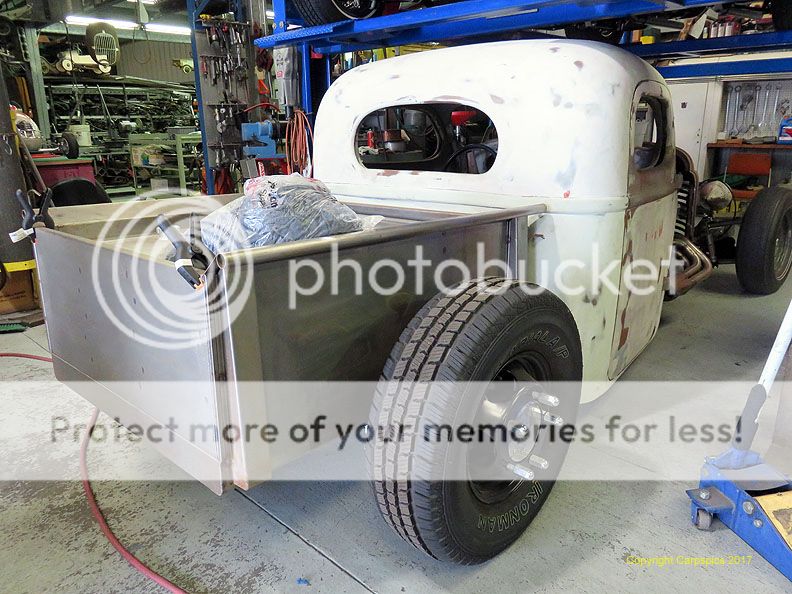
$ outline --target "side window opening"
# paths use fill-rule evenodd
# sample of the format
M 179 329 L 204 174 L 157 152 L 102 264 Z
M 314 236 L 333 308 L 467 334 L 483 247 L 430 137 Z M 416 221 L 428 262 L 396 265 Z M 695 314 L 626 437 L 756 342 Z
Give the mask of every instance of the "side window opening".
M 475 108 L 456 103 L 432 103 L 416 105 L 387 107 L 374 112 L 365 117 L 358 128 L 356 136 L 356 148 L 361 165 L 369 169 L 387 169 L 482 174 L 491 168 L 497 156 L 498 146 L 498 134 L 490 118 L 483 112 Z
M 656 97 L 643 96 L 636 109 L 634 122 L 633 159 L 634 163 L 639 170 L 652 168 L 662 163 L 665 157 L 665 152 L 667 141 L 667 114 L 665 103 Z

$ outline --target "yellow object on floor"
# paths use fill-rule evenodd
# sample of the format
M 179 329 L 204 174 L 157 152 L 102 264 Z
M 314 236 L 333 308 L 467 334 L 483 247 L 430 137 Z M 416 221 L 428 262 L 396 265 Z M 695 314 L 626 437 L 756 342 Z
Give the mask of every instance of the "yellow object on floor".
M 792 548 L 792 490 L 783 492 L 755 497 L 757 502 L 771 521 L 778 532 L 790 548 Z

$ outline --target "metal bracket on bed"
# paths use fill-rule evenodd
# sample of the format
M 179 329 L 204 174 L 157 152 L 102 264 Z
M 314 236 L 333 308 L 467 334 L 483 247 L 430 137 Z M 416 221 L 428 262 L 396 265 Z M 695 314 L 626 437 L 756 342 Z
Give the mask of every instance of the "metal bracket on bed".
M 204 284 L 206 271 L 213 256 L 197 237 L 197 233 L 191 233 L 190 241 L 184 238 L 180 231 L 163 215 L 158 215 L 157 220 L 157 226 L 171 243 L 175 249 L 174 265 L 179 273 L 193 289 L 200 290 Z

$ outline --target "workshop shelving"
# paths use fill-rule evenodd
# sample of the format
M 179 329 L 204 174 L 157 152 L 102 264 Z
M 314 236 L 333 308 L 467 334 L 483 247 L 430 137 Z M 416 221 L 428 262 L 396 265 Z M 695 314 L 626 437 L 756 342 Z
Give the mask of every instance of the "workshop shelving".
M 195 115 L 193 105 L 195 94 L 191 88 L 169 83 L 149 84 L 136 80 L 112 79 L 100 80 L 87 78 L 73 80 L 69 77 L 49 76 L 44 79 L 50 111 L 50 120 L 54 131 L 58 133 L 65 131 L 71 123 L 86 123 L 91 126 L 92 146 L 81 147 L 80 156 L 94 158 L 97 179 L 112 198 L 135 193 L 133 172 L 131 167 L 128 134 L 118 129 L 120 121 L 129 120 L 136 124 L 136 132 L 161 132 L 172 126 L 195 125 Z
M 680 0 L 672 4 L 645 0 L 595 0 L 588 2 L 568 2 L 559 0 L 469 0 L 364 20 L 346 21 L 315 27 L 286 30 L 290 23 L 286 13 L 285 0 L 276 0 L 274 3 L 276 34 L 255 41 L 259 47 L 271 47 L 309 43 L 318 52 L 342 52 L 435 41 L 470 39 L 483 40 L 488 36 L 520 30 L 554 28 L 578 22 L 606 19 L 622 18 L 634 15 L 653 13 L 672 8 L 680 9 L 712 4 L 711 0 Z
M 154 179 L 166 180 L 167 187 L 175 192 L 201 191 L 201 154 L 198 148 L 202 141 L 201 133 L 183 134 L 134 134 L 129 137 L 130 157 L 135 187 L 139 195 L 155 188 L 145 186 L 143 182 Z M 140 157 L 147 147 L 158 147 L 156 152 L 162 159 L 163 163 L 143 163 Z
M 304 110 L 312 114 L 310 61 L 308 57 L 311 51 L 325 55 L 327 73 L 319 83 L 326 86 L 331 83 L 329 54 L 431 42 L 462 42 L 473 43 L 491 40 L 510 32 L 560 29 L 569 24 L 634 16 L 713 5 L 711 0 L 681 0 L 671 3 L 643 0 L 594 0 L 587 2 L 573 3 L 556 0 L 468 0 L 362 20 L 338 22 L 314 27 L 302 27 L 299 20 L 291 17 L 285 0 L 274 0 L 275 25 L 274 34 L 255 40 L 257 47 L 299 46 L 303 51 L 301 72 Z M 643 45 L 624 45 L 625 49 L 647 59 L 673 59 L 761 51 L 781 50 L 792 47 L 792 32 L 777 32 Z M 668 78 L 764 74 L 770 72 L 792 72 L 792 59 L 747 60 L 686 65 L 661 65 L 659 71 Z

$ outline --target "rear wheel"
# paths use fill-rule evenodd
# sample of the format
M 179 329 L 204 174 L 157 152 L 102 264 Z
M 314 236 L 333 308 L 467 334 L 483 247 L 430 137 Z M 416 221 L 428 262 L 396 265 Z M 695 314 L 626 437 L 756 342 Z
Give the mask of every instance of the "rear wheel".
M 70 159 L 79 158 L 80 146 L 77 137 L 72 133 L 68 132 L 64 132 L 58 142 L 60 153 Z
M 314 26 L 352 19 L 363 19 L 378 16 L 382 12 L 384 5 L 383 0 L 293 0 L 294 4 L 300 15 L 308 26 Z
M 580 342 L 574 319 L 562 301 L 550 293 L 528 294 L 524 289 L 533 285 L 500 279 L 489 279 L 460 286 L 455 295 L 437 295 L 418 313 L 400 337 L 385 366 L 370 415 L 370 426 L 380 433 L 382 428 L 413 427 L 417 433 L 403 440 L 372 439 L 367 449 L 376 499 L 383 518 L 404 540 L 434 558 L 465 564 L 480 563 L 498 554 L 515 541 L 533 520 L 548 497 L 565 456 L 569 443 L 557 438 L 560 427 L 573 425 L 579 404 L 582 361 Z M 455 428 L 470 424 L 474 427 L 505 426 L 515 435 L 530 434 L 523 442 L 477 441 L 474 446 L 428 439 L 421 428 L 444 426 Z M 555 381 L 571 382 L 559 387 L 554 383 L 551 397 L 541 387 Z
M 750 204 L 743 219 L 738 236 L 736 266 L 737 276 L 744 289 L 752 293 L 761 294 L 770 294 L 775 292 L 783 285 L 792 267 L 792 190 L 779 186 L 764 189 Z

